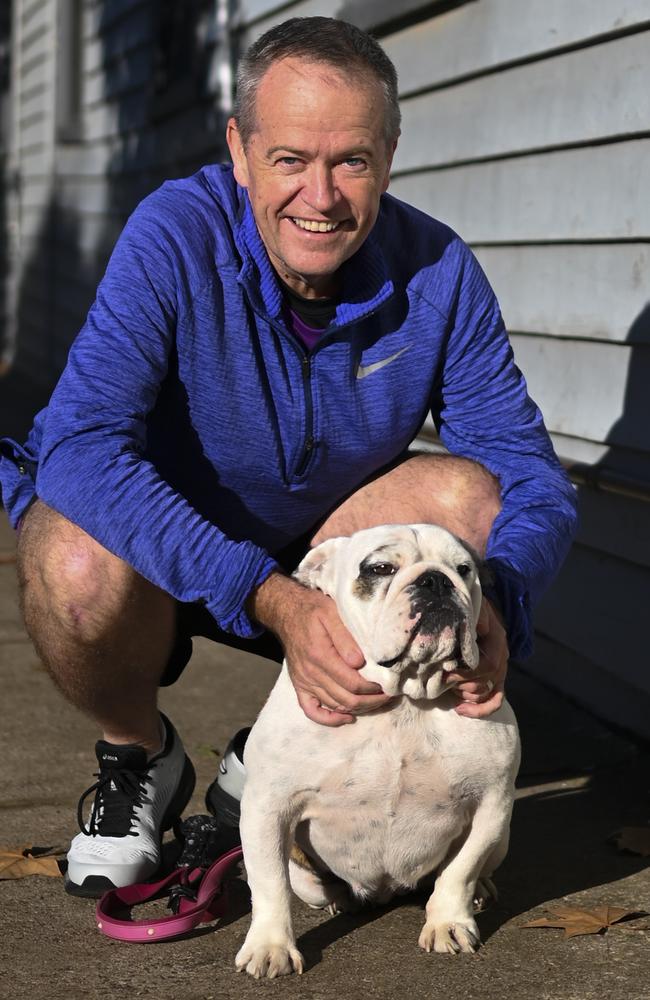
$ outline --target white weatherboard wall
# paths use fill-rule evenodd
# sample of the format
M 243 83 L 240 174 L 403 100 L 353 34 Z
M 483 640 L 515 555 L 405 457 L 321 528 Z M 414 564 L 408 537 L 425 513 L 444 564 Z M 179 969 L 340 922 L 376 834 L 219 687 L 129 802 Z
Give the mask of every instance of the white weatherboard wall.
M 650 78 L 650 0 L 471 0 L 441 14 L 428 4 L 400 28 L 398 5 L 387 16 L 385 3 L 296 2 L 292 4 L 242 0 L 240 26 L 242 46 L 286 17 L 317 14 L 359 16 L 363 27 L 382 20 L 376 33 L 398 68 L 404 127 L 394 164 L 391 192 L 451 224 L 473 247 L 499 297 L 517 358 L 563 459 L 612 470 L 635 487 L 629 496 L 580 487 L 581 528 L 567 564 L 537 612 L 537 653 L 525 668 L 564 690 L 602 716 L 650 737 L 650 671 L 647 667 L 644 609 L 650 605 L 650 503 L 637 498 L 637 486 L 650 485 Z
M 9 143 L 7 153 L 7 201 L 9 259 L 6 278 L 8 291 L 7 326 L 3 343 L 7 362 L 15 351 L 18 287 L 32 253 L 38 235 L 46 230 L 53 183 L 54 161 L 54 115 L 55 71 L 54 48 L 56 13 L 54 0 L 26 0 L 12 9 L 10 117 Z M 22 318 L 25 338 L 29 346 L 29 363 L 38 373 L 48 366 L 50 348 L 42 331 L 51 312 L 52 300 L 50 275 L 44 263 L 35 261 L 29 275 L 30 297 Z
M 190 174 L 201 165 L 224 157 L 223 122 L 231 97 L 227 0 L 196 0 L 185 6 L 173 0 L 12 0 L 13 27 L 11 109 L 14 125 L 8 157 L 16 204 L 12 205 L 18 249 L 10 265 L 9 284 L 15 291 L 16 328 L 12 335 L 16 366 L 45 384 L 55 379 L 64 364 L 68 349 L 84 320 L 113 244 L 136 203 L 166 179 Z

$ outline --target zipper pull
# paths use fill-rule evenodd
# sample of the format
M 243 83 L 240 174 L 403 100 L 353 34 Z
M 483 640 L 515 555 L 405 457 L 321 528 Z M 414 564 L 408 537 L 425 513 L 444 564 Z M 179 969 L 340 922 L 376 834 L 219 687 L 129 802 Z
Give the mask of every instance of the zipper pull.
M 296 471 L 296 475 L 299 476 L 303 475 L 311 455 L 316 443 L 314 438 L 310 434 L 305 441 L 301 458 L 299 465 Z

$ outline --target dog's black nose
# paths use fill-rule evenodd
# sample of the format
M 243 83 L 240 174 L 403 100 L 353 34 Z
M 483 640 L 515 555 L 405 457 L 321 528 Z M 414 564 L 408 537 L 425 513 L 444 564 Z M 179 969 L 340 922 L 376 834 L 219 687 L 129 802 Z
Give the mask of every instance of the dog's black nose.
M 455 588 L 452 582 L 443 572 L 432 570 L 428 570 L 415 580 L 413 585 L 416 590 L 428 592 L 432 596 L 438 598 L 442 598 Z

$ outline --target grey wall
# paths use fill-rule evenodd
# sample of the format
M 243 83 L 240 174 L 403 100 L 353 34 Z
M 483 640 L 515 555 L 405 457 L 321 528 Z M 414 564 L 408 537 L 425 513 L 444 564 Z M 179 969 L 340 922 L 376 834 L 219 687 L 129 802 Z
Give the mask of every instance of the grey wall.
M 141 198 L 167 178 L 188 174 L 204 163 L 223 157 L 223 118 L 230 102 L 229 55 L 225 4 L 207 0 L 87 0 L 14 0 L 14 83 L 12 102 L 15 120 L 12 168 L 20 181 L 17 209 L 19 221 L 19 258 L 14 269 L 17 325 L 7 339 L 7 352 L 15 356 L 15 365 L 42 381 L 52 381 L 63 366 L 69 345 L 82 323 L 112 247 L 129 214 Z
M 11 55 L 11 7 L 3 4 L 0 8 L 0 375 L 5 364 L 5 354 L 7 341 L 9 246 L 8 191 L 10 181 L 8 167 L 8 154 L 11 132 L 10 103 Z

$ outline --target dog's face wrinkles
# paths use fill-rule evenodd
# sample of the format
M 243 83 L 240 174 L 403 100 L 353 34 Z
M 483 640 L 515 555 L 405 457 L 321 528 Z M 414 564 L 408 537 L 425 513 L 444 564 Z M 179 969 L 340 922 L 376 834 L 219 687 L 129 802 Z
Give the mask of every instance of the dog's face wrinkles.
M 317 587 L 335 599 L 342 619 L 359 644 L 366 658 L 363 675 L 379 683 L 388 694 L 404 693 L 413 698 L 435 698 L 447 687 L 447 673 L 457 667 L 474 668 L 479 663 L 475 632 L 481 600 L 481 591 L 475 558 L 457 538 L 441 527 L 430 525 L 398 525 L 367 529 L 349 538 L 328 540 L 308 554 L 297 572 L 298 578 L 309 585 Z

